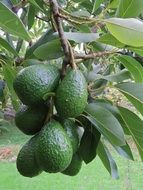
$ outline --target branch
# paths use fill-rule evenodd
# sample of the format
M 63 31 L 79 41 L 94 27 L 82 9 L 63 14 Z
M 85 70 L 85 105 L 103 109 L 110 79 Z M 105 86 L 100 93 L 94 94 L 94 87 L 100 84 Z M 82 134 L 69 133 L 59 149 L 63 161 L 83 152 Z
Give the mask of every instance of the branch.
M 38 16 L 39 15 L 35 15 L 35 19 L 36 18 L 45 22 L 49 22 L 50 20 L 48 18 L 48 20 Z
M 103 52 L 97 52 L 89 54 L 85 55 L 87 54 L 81 54 L 75 53 L 74 56 L 75 59 L 85 59 L 83 60 L 90 59 L 94 59 L 94 58 L 106 56 L 112 54 L 119 53 L 116 51 L 117 52 L 113 51 L 115 52 L 111 51 L 113 52 L 109 51 L 111 52 L 105 51 Z
M 74 57 L 70 55 L 72 54 L 71 47 L 70 48 L 69 43 L 67 39 L 65 37 L 63 28 L 61 19 L 59 15 L 60 15 L 59 12 L 59 8 L 58 4 L 56 0 L 49 0 L 49 1 L 53 15 L 53 17 L 55 21 L 56 25 L 60 40 L 65 56 L 65 60 L 63 60 L 67 63 L 65 64 L 69 64 L 70 63 L 73 68 L 76 68 L 74 61 L 72 58 Z

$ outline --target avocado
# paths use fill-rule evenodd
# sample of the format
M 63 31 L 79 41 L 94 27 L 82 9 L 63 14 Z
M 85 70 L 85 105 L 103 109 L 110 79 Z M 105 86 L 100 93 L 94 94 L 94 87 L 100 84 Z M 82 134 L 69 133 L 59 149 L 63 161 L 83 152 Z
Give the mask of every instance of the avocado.
M 71 176 L 74 176 L 78 174 L 81 168 L 82 164 L 82 160 L 80 156 L 79 156 L 77 152 L 76 154 L 74 154 L 71 162 L 69 166 L 63 171 L 62 172 L 63 174 Z
M 70 140 L 60 123 L 54 120 L 51 120 L 50 122 L 45 125 L 42 129 L 39 134 L 38 142 L 37 146 L 38 146 L 37 156 L 40 164 L 41 165 L 43 170 L 50 173 L 55 173 L 63 171 L 70 163 L 72 158 L 73 153 L 72 146 Z
M 60 76 L 60 74 L 59 70 L 56 66 L 49 64 L 43 65 L 45 64 L 41 64 L 37 65 L 33 65 L 25 68 L 20 71 L 16 77 L 13 84 L 14 89 L 22 103 L 26 105 L 37 105 L 41 104 L 45 102 L 44 97 L 48 95 L 47 94 L 54 91 L 58 84 Z
M 74 154 L 77 150 L 79 146 L 79 138 L 78 131 L 78 127 L 73 120 L 69 119 L 65 119 L 63 122 L 63 125 L 64 129 L 66 132 L 71 142 L 73 150 L 73 152 Z
M 87 103 L 87 95 L 88 97 L 87 88 L 87 84 L 85 79 L 81 71 L 79 70 L 70 70 L 59 85 L 56 92 L 55 101 L 55 105 L 57 112 L 59 115 L 61 117 L 65 119 L 68 118 L 73 118 L 79 116 L 83 111 Z
M 37 160 L 36 155 L 37 147 L 37 143 L 38 135 L 37 135 L 33 137 L 21 148 L 21 149 L 18 155 L 16 163 L 17 169 L 21 175 L 25 176 L 26 177 L 32 177 L 36 176 L 42 172 L 42 170 Z
M 48 110 L 48 109 L 45 105 L 39 106 L 31 107 L 24 105 L 22 105 L 19 111 L 16 113 L 15 118 L 15 123 L 18 128 L 24 133 L 28 135 L 33 135 L 41 130 L 42 127 L 44 123 Z

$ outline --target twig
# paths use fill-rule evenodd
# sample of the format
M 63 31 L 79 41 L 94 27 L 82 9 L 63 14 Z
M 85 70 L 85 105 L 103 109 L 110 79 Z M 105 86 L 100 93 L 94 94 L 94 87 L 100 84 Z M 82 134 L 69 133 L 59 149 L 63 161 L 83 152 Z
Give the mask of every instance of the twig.
M 97 57 L 101 57 L 112 54 L 118 53 L 119 52 L 114 52 L 108 51 L 110 52 L 107 51 L 103 51 L 105 52 L 97 52 L 89 54 L 81 54 L 75 53 L 74 56 L 75 59 L 85 59 L 83 60 L 89 59 L 93 59 Z
M 35 19 L 36 18 L 45 22 L 49 22 L 50 20 L 49 19 L 47 20 L 43 18 L 38 16 L 39 15 L 35 15 Z
M 49 1 L 53 15 L 53 17 L 55 21 L 56 25 L 60 40 L 65 56 L 64 62 L 66 62 L 66 64 L 70 64 L 72 67 L 73 68 L 75 69 L 76 67 L 74 62 L 73 59 L 70 59 L 73 57 L 71 47 L 69 47 L 69 43 L 67 39 L 65 37 L 63 28 L 61 19 L 59 15 L 59 8 L 58 4 L 56 0 L 49 0 Z

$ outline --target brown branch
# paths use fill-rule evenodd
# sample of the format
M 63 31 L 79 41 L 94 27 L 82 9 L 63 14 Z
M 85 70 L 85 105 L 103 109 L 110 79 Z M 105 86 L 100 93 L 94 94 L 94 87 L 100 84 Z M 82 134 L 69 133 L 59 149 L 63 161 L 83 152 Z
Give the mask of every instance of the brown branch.
M 117 52 L 111 52 L 105 51 L 103 52 L 97 52 L 89 54 L 85 55 L 87 54 L 81 54 L 75 53 L 74 56 L 75 59 L 85 59 L 83 60 L 89 59 L 93 59 L 99 57 L 107 56 L 115 53 L 119 53 Z
M 72 52 L 69 46 L 69 42 L 68 41 L 65 37 L 63 28 L 61 19 L 59 15 L 59 8 L 58 4 L 56 0 L 49 0 L 49 1 L 53 15 L 53 17 L 55 21 L 56 25 L 60 40 L 65 56 L 64 62 L 68 63 L 66 64 L 72 64 L 70 65 L 74 68 L 76 67 L 75 64 L 71 58 L 72 56 L 71 57 Z
M 64 36 L 64 31 L 62 25 L 61 20 L 59 16 L 59 14 L 58 5 L 56 0 L 49 0 L 50 4 L 51 4 L 51 8 L 53 13 L 53 16 L 55 20 L 57 27 L 57 28 L 59 35 L 62 47 L 66 58 L 69 59 L 69 49 L 66 38 Z

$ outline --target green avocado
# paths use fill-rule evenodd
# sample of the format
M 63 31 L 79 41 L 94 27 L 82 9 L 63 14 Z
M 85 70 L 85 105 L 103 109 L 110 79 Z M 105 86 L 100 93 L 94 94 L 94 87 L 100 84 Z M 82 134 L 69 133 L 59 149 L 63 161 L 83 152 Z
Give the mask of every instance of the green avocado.
M 62 81 L 59 85 L 56 92 L 55 103 L 56 109 L 60 117 L 64 118 L 73 118 L 79 116 L 83 111 L 87 103 L 87 95 L 88 97 L 87 88 L 87 84 L 85 79 L 81 71 L 79 70 L 70 70 Z
M 72 158 L 73 153 L 72 146 L 70 140 L 60 123 L 54 120 L 51 120 L 50 122 L 45 125 L 42 129 L 39 134 L 38 143 L 38 148 L 37 155 L 39 162 L 42 167 L 43 170 L 50 173 L 55 173 L 63 171 L 70 163 Z
M 17 169 L 21 175 L 25 176 L 26 177 L 32 177 L 36 176 L 42 172 L 42 170 L 39 164 L 38 163 L 36 156 L 37 147 L 37 143 L 38 135 L 37 135 L 33 137 L 21 148 L 21 149 L 18 155 L 16 163 Z
M 59 70 L 56 66 L 49 64 L 43 65 L 45 64 L 41 64 L 37 65 L 33 65 L 25 68 L 20 71 L 14 81 L 13 85 L 14 89 L 22 103 L 26 105 L 37 105 L 41 104 L 45 102 L 44 97 L 48 95 L 47 94 L 54 91 L 58 84 L 60 76 L 60 74 Z
M 45 119 L 48 111 L 48 109 L 45 105 L 41 106 L 29 107 L 25 105 L 21 106 L 20 110 L 16 113 L 15 118 L 15 123 L 18 128 L 24 133 L 28 135 L 33 135 L 41 130 L 41 129 L 44 124 Z
M 79 141 L 80 141 L 78 133 L 78 127 L 73 120 L 69 119 L 65 119 L 63 122 L 63 126 L 71 142 L 73 148 L 73 152 L 74 154 L 77 150 L 79 146 Z
M 77 152 L 76 154 L 74 154 L 71 162 L 69 166 L 63 171 L 62 172 L 63 174 L 71 176 L 74 176 L 78 174 L 81 168 L 82 164 L 82 160 L 80 156 L 79 156 Z

